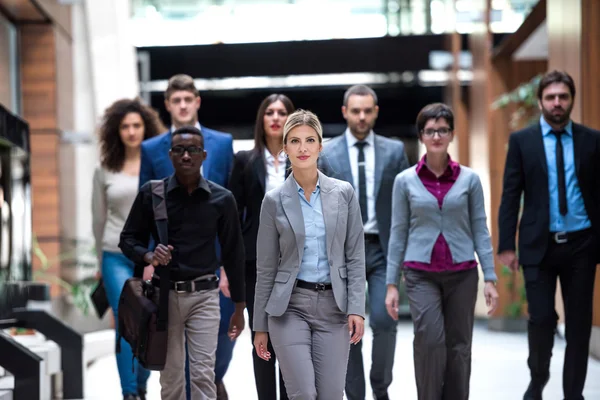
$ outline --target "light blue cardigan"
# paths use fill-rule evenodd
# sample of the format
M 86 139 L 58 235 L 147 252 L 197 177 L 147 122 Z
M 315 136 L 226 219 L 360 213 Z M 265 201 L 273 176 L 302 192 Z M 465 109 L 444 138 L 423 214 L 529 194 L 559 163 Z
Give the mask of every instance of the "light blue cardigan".
M 454 264 L 473 260 L 476 252 L 483 271 L 485 281 L 496 281 L 493 252 L 490 235 L 487 226 L 483 191 L 479 177 L 472 169 L 461 165 L 460 175 L 444 198 L 441 210 L 435 196 L 428 191 L 419 177 L 414 166 L 402 172 L 396 176 L 393 187 L 391 232 L 387 260 L 387 284 L 398 284 L 401 269 L 405 261 L 430 263 L 433 247 L 441 232 L 449 246 Z

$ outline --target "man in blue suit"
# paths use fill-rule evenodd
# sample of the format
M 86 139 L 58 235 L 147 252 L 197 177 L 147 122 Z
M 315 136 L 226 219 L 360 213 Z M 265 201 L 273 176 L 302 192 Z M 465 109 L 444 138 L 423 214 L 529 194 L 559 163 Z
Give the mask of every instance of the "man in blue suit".
M 167 111 L 171 114 L 172 125 L 169 131 L 161 135 L 144 141 L 141 148 L 141 164 L 139 186 L 153 179 L 161 179 L 171 175 L 174 171 L 169 156 L 169 150 L 171 146 L 171 132 L 183 126 L 190 125 L 200 129 L 204 138 L 204 144 L 207 157 L 201 168 L 202 176 L 211 181 L 225 187 L 228 181 L 233 159 L 233 140 L 231 135 L 206 128 L 199 124 L 197 115 L 201 103 L 201 99 L 191 76 L 179 74 L 170 78 L 165 95 L 165 104 Z M 234 311 L 234 305 L 230 298 L 228 279 L 222 267 L 219 272 L 220 278 L 220 299 L 221 321 L 216 355 L 215 378 L 218 400 L 227 400 L 228 396 L 222 381 L 230 362 L 235 342 L 230 340 L 227 334 L 230 319 Z M 186 361 L 186 391 L 188 400 L 190 399 L 188 366 Z M 153 267 L 147 266 L 144 272 L 145 277 L 151 275 Z

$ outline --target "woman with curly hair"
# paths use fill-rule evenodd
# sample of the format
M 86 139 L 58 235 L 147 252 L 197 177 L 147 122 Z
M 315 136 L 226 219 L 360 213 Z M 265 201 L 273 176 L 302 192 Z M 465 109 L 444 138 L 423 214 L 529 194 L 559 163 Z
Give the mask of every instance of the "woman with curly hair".
M 107 295 L 115 320 L 118 320 L 118 304 L 121 290 L 125 281 L 134 275 L 134 264 L 122 254 L 118 246 L 121 231 L 138 190 L 138 183 L 141 160 L 141 144 L 143 140 L 153 137 L 166 130 L 159 118 L 157 112 L 137 99 L 123 99 L 115 102 L 106 110 L 99 130 L 100 164 L 94 171 L 92 202 L 93 230 L 99 262 Z M 116 356 L 124 400 L 145 400 L 146 384 L 150 372 L 142 367 L 134 359 L 132 368 L 132 349 L 124 339 L 121 343 L 121 351 Z

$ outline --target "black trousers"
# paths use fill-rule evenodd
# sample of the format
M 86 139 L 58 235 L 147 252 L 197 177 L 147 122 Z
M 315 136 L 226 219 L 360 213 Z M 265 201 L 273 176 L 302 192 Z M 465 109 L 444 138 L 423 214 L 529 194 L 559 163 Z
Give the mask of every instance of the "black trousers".
M 276 384 L 277 380 L 276 361 L 276 356 L 270 340 L 268 341 L 268 349 L 272 358 L 268 361 L 261 359 L 257 354 L 254 347 L 252 351 L 255 382 L 258 396 L 258 400 L 277 400 L 277 391 Z M 246 276 L 245 280 L 246 286 L 246 304 L 249 317 L 249 324 L 251 331 L 252 343 L 254 340 L 253 321 L 254 309 L 255 289 L 257 276 L 256 265 L 256 260 L 246 261 Z M 286 400 L 288 399 L 281 371 L 279 371 L 279 386 L 280 400 Z
M 543 386 L 549 378 L 549 369 L 558 317 L 555 308 L 555 296 L 557 279 L 560 279 L 562 295 L 564 303 L 566 332 L 566 347 L 563 371 L 563 390 L 565 400 L 583 400 L 583 391 L 586 378 L 589 354 L 589 346 L 593 314 L 593 296 L 596 267 L 596 258 L 595 239 L 590 229 L 570 234 L 567 243 L 557 243 L 552 235 L 549 239 L 548 250 L 541 264 L 524 266 L 523 270 L 529 313 L 528 333 L 529 345 L 529 354 L 528 363 L 533 384 Z

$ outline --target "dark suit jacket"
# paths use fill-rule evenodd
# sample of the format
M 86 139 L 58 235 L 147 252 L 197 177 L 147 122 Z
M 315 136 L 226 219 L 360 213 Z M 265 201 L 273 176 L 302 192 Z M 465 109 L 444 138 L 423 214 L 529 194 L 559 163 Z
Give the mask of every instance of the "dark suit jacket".
M 246 254 L 246 260 L 256 260 L 256 244 L 260 219 L 260 212 L 263 199 L 265 195 L 266 181 L 266 168 L 264 155 L 254 150 L 240 151 L 235 154 L 233 167 L 229 184 L 229 188 L 235 197 L 240 218 Z M 286 178 L 289 174 L 289 160 L 286 169 Z
M 404 145 L 401 141 L 388 138 L 375 134 L 375 205 L 380 242 L 385 255 L 387 255 L 390 233 L 392 202 L 392 193 L 394 181 L 397 175 L 410 166 L 405 152 Z M 353 180 L 346 138 L 344 133 L 324 143 L 324 148 L 319 159 L 319 166 L 322 172 L 327 176 L 346 181 L 353 185 Z
M 207 158 L 203 164 L 203 176 L 207 179 L 224 187 L 228 186 L 227 185 L 233 159 L 233 140 L 232 135 L 214 130 L 201 126 L 201 131 L 204 138 L 204 147 L 207 152 Z M 141 163 L 139 185 L 140 189 L 149 180 L 166 178 L 174 173 L 172 163 L 169 157 L 169 152 L 171 145 L 171 132 L 168 131 L 160 135 L 144 141 L 141 147 Z
M 515 238 L 522 194 L 524 194 L 522 215 L 519 225 L 518 251 L 520 263 L 525 266 L 540 264 L 546 252 L 549 235 L 549 195 L 546 157 L 540 123 L 536 124 L 511 134 L 505 166 L 502 198 L 499 213 L 499 241 L 498 252 L 515 249 Z M 600 132 L 573 122 L 573 136 L 576 172 L 585 207 L 600 247 Z

